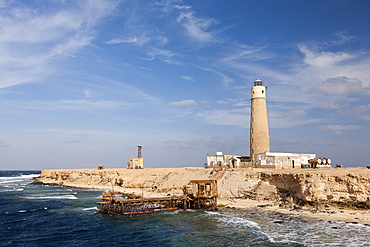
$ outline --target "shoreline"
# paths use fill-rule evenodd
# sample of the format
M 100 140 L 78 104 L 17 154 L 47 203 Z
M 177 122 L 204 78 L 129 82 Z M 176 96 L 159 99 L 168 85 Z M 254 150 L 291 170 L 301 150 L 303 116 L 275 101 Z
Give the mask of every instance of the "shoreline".
M 370 170 L 365 168 L 317 169 L 288 169 L 284 170 L 258 169 L 236 169 L 216 170 L 193 167 L 185 168 L 149 168 L 137 170 L 130 170 L 122 168 L 98 170 L 94 169 L 73 169 L 43 170 L 39 178 L 35 178 L 33 184 L 62 186 L 72 188 L 102 190 L 112 190 L 112 184 L 115 192 L 146 197 L 162 197 L 170 195 L 180 195 L 184 186 L 192 180 L 205 180 L 212 179 L 217 180 L 219 197 L 218 202 L 219 207 L 236 208 L 253 208 L 262 210 L 326 220 L 360 224 L 370 227 L 370 192 L 367 188 L 370 183 Z
M 362 210 L 340 209 L 331 207 L 324 210 L 318 210 L 314 207 L 305 207 L 298 209 L 290 209 L 282 208 L 277 205 L 271 205 L 275 203 L 267 202 L 256 202 L 252 200 L 244 199 L 237 199 L 233 201 L 229 200 L 219 200 L 219 207 L 223 208 L 224 207 L 234 209 L 256 209 L 265 211 L 276 212 L 289 215 L 299 215 L 305 217 L 330 221 L 344 222 L 346 223 L 361 224 L 370 227 L 370 210 Z

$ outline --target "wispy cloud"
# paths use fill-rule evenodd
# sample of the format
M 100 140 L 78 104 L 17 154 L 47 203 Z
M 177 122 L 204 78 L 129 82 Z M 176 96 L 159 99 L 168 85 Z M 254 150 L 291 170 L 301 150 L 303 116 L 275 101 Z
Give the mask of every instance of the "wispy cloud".
M 296 116 L 302 117 L 306 117 L 307 112 L 303 110 L 291 110 L 290 113 Z
M 88 110 L 86 111 L 101 109 L 99 110 L 115 109 L 119 109 L 128 108 L 130 104 L 122 102 L 115 101 L 97 100 L 93 100 L 82 99 L 78 100 L 71 100 L 49 101 L 35 101 L 37 100 L 29 101 L 10 101 L 4 102 L 0 104 L 0 108 L 24 109 L 43 110 Z
M 229 103 L 223 100 L 217 100 L 217 102 L 216 100 L 217 104 L 227 104 Z
M 182 74 L 181 79 L 182 79 L 190 81 L 194 81 L 194 79 L 192 77 L 183 75 Z
M 216 40 L 215 37 L 215 32 L 209 31 L 208 30 L 211 26 L 219 23 L 218 21 L 212 18 L 206 18 L 198 17 L 196 16 L 196 12 L 192 11 L 188 11 L 180 14 L 177 20 L 186 29 L 186 33 L 187 33 L 189 37 L 198 42 L 211 42 Z
M 338 135 L 343 134 L 343 131 L 350 131 L 360 129 L 362 128 L 362 126 L 350 125 L 324 125 L 316 127 L 317 129 L 333 131 L 334 133 Z
M 208 68 L 206 68 L 202 66 L 196 66 L 205 71 L 208 71 L 218 75 L 219 76 L 223 79 L 223 83 L 225 86 L 229 86 L 233 81 L 233 79 L 222 73 L 214 69 Z
M 148 43 L 154 42 L 158 42 L 162 45 L 166 45 L 168 41 L 166 37 L 162 35 L 158 34 L 158 31 L 153 31 L 151 32 L 147 31 L 143 31 L 142 33 L 137 35 L 133 34 L 132 33 L 133 37 L 117 38 L 113 38 L 107 42 L 105 43 L 108 44 L 112 45 L 123 44 L 134 44 L 139 46 L 143 46 Z M 137 31 L 133 32 L 136 33 Z
M 94 30 L 95 25 L 104 17 L 109 14 L 115 9 L 116 3 L 109 1 L 99 1 L 95 0 L 85 1 L 76 1 L 70 5 L 58 4 L 53 10 L 45 11 L 39 11 L 27 5 L 18 5 L 12 1 L 4 2 L 0 17 L 0 51 L 2 55 L 0 59 L 0 88 L 6 87 L 36 80 L 54 73 L 57 67 L 57 61 L 59 57 L 68 56 L 74 56 L 76 52 L 89 45 L 90 45 L 96 34 Z
M 314 118 L 315 117 L 310 118 L 306 118 L 302 111 L 298 110 L 288 111 L 281 111 L 281 109 L 270 108 L 268 112 L 269 120 L 268 118 L 270 128 L 290 128 L 290 127 L 306 125 L 320 122 L 320 119 Z M 298 116 L 300 117 L 297 117 L 297 113 L 301 113 Z
M 285 133 L 286 134 L 278 135 L 276 136 L 271 139 L 271 144 L 272 142 L 274 146 L 279 147 L 280 145 L 289 146 L 295 146 L 308 145 L 312 143 L 312 140 L 306 138 L 295 136 L 294 135 Z
M 139 39 L 136 37 L 130 37 L 132 38 L 121 39 L 117 38 L 112 39 L 106 43 L 109 44 L 114 44 L 129 43 L 140 43 L 142 44 L 147 42 L 145 41 L 141 41 L 139 42 Z
M 348 42 L 354 38 L 356 37 L 354 36 L 348 35 L 348 33 L 344 31 L 340 31 L 335 34 L 336 39 L 332 40 L 330 44 L 331 45 L 340 45 Z
M 241 109 L 237 109 L 230 111 L 234 114 L 236 113 L 239 114 L 250 114 L 251 112 L 249 107 Z
M 172 13 L 175 8 L 177 9 L 182 7 L 180 6 L 182 5 L 177 5 L 183 2 L 181 1 L 183 0 L 162 0 L 160 1 L 155 1 L 153 4 L 154 7 L 158 9 L 162 12 L 166 14 Z
M 310 92 L 321 92 L 327 95 L 346 95 L 355 92 L 363 91 L 364 89 L 362 82 L 355 79 L 350 79 L 344 76 L 343 77 L 329 78 L 322 82 L 322 85 L 320 85 L 310 90 Z
M 183 100 L 181 101 L 171 102 L 167 105 L 180 107 L 184 106 L 187 106 L 196 105 L 196 102 L 193 100 Z
M 356 106 L 353 110 L 357 115 L 359 119 L 366 120 L 366 121 L 370 121 L 370 104 L 368 105 L 364 105 Z
M 153 47 L 151 47 L 149 52 L 147 52 L 148 57 L 147 58 L 143 57 L 140 59 L 148 60 L 152 61 L 153 60 L 157 58 L 157 57 L 162 59 L 165 58 L 170 58 L 177 55 L 176 53 L 169 50 L 161 49 Z
M 327 109 L 340 109 L 341 107 L 340 105 L 332 102 L 333 103 L 325 103 L 318 106 L 318 108 Z
M 227 110 L 223 110 L 215 109 L 217 110 L 198 112 L 195 116 L 200 119 L 203 122 L 208 124 L 221 125 L 239 126 L 243 128 L 249 128 L 249 119 L 250 117 L 248 113 L 248 110 L 243 109 Z
M 304 62 L 309 65 L 313 66 L 322 67 L 326 67 L 333 66 L 347 60 L 355 57 L 355 56 L 345 52 L 336 52 L 338 53 L 330 52 L 322 52 L 316 53 L 309 49 L 304 45 L 300 44 L 298 47 L 301 52 L 305 55 Z
M 91 89 L 87 89 L 84 91 L 85 97 L 86 98 L 92 97 L 91 96 L 93 93 Z

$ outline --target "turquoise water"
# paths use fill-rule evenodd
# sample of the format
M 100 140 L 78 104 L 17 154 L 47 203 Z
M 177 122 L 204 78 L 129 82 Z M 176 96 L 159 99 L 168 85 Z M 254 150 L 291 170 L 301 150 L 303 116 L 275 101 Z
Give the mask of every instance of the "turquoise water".
M 96 202 L 100 201 L 101 191 L 84 190 L 55 187 L 29 185 L 32 176 L 37 176 L 39 172 L 29 171 L 2 171 L 0 175 L 0 246 L 150 246 L 331 246 L 370 246 L 369 234 L 370 228 L 361 225 L 315 220 L 297 216 L 285 215 L 257 210 L 237 210 L 225 209 L 219 212 L 177 211 L 173 212 L 127 218 L 116 216 L 100 214 L 96 212 Z

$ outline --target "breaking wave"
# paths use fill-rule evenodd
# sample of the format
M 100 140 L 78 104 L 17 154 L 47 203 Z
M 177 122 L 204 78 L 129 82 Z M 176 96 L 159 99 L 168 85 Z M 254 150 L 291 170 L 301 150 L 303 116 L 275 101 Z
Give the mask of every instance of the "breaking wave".
M 96 207 L 91 207 L 89 208 L 83 208 L 84 211 L 91 210 L 96 210 L 98 208 Z
M 55 200 L 66 199 L 70 200 L 79 199 L 76 196 L 72 195 L 56 195 L 54 196 L 31 196 L 23 197 L 24 199 L 33 200 Z

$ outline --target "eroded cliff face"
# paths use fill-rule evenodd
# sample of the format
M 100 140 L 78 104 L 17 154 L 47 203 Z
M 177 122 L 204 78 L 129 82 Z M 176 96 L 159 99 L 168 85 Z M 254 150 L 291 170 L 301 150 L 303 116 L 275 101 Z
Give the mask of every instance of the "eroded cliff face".
M 308 205 L 327 205 L 351 208 L 370 208 L 370 170 L 365 168 L 347 168 L 314 170 L 310 169 L 305 170 L 295 169 L 286 170 L 238 169 L 220 171 L 198 168 L 160 168 L 156 169 L 131 170 L 123 169 L 107 169 L 103 170 L 89 169 L 61 170 L 44 170 L 34 182 L 43 184 L 92 189 L 111 189 L 113 183 L 115 191 L 124 191 L 128 189 L 144 189 L 148 192 L 155 193 L 165 193 L 171 192 L 181 193 L 183 187 L 192 180 L 207 179 L 218 179 L 219 198 L 246 198 L 265 201 L 269 201 L 290 207 Z

